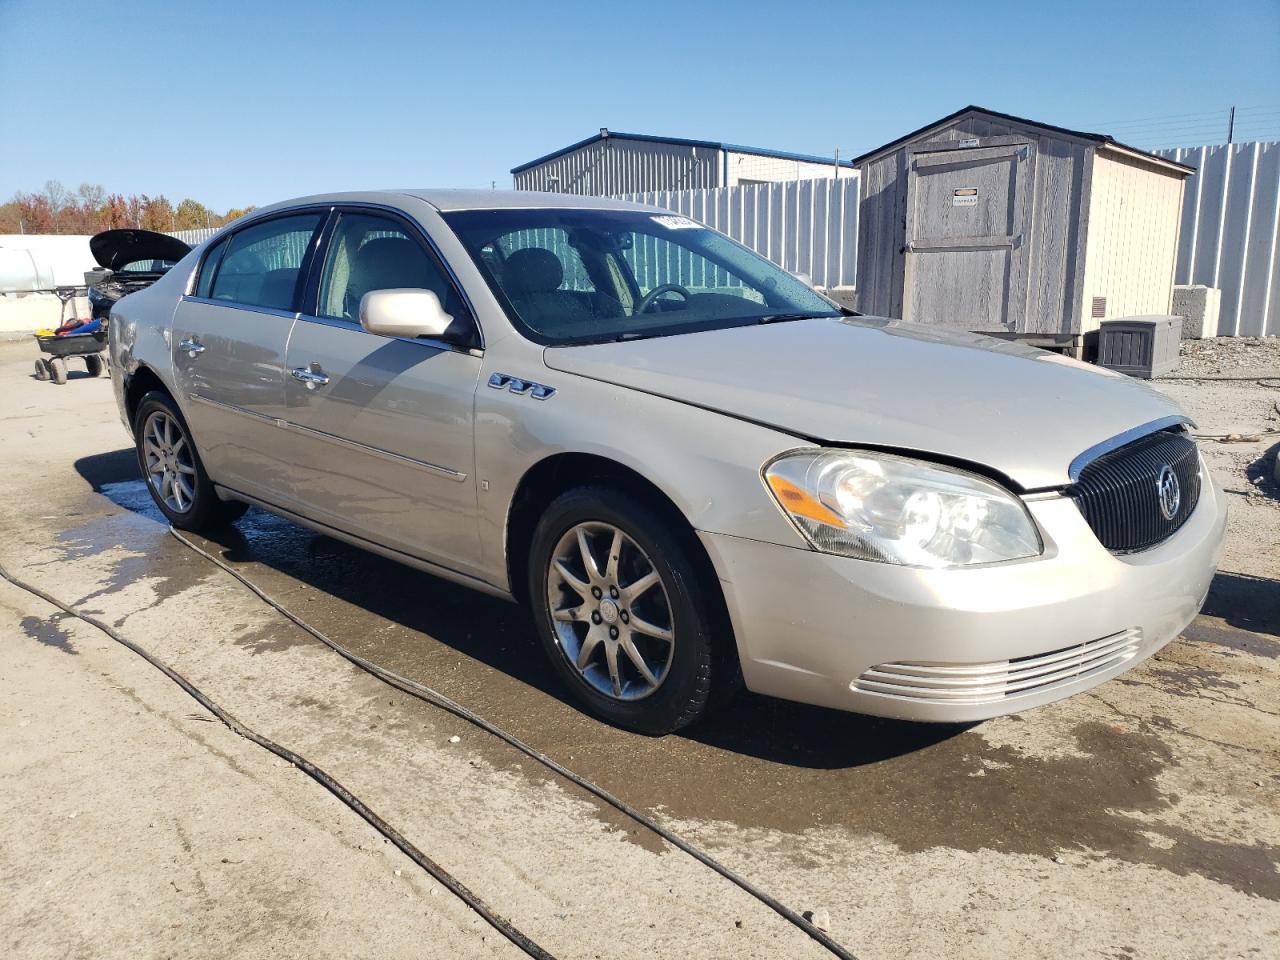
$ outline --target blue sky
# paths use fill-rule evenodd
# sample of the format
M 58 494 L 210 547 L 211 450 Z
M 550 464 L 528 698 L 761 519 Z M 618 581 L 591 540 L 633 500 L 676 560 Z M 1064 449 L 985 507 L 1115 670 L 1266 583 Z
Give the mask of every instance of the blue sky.
M 598 128 L 702 138 L 827 155 L 838 147 L 846 157 L 879 145 L 971 102 L 1059 125 L 1110 132 L 1141 147 L 1222 141 L 1228 105 L 1241 105 L 1239 139 L 1280 139 L 1280 0 L 1207 2 L 831 3 L 585 2 L 449 3 L 367 0 L 359 3 L 0 0 L 0 199 L 56 178 L 71 188 L 87 180 L 117 191 L 194 197 L 220 209 L 331 189 L 407 186 L 510 186 L 510 167 L 596 132 Z

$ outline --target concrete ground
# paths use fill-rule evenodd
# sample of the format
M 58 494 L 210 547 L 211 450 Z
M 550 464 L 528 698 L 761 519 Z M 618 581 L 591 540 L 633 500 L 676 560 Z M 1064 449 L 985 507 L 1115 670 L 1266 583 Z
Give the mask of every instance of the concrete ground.
M 1207 443 L 1207 457 L 1231 498 L 1230 544 L 1204 613 L 1156 658 L 1092 692 L 1027 714 L 958 729 L 892 723 L 747 696 L 726 714 L 683 734 L 654 741 L 605 727 L 566 704 L 521 612 L 253 511 L 218 542 L 199 540 L 312 623 L 388 668 L 432 685 L 662 820 L 797 910 L 813 910 L 858 957 L 1259 957 L 1275 955 L 1280 928 L 1280 508 L 1270 473 L 1276 435 L 1245 443 Z M 325 767 L 416 844 L 557 957 L 825 957 L 819 945 L 717 875 L 491 737 L 358 671 L 167 534 L 140 481 L 106 381 L 79 376 L 63 388 L 31 380 L 32 345 L 0 343 L 0 560 L 14 572 L 103 618 L 192 680 L 244 722 Z M 157 671 L 98 632 L 0 581 L 0 948 L 13 957 L 516 956 L 515 948 L 304 774 L 226 730 Z M 1254 435 L 1276 426 L 1279 391 L 1251 382 L 1161 384 L 1193 411 L 1204 433 Z

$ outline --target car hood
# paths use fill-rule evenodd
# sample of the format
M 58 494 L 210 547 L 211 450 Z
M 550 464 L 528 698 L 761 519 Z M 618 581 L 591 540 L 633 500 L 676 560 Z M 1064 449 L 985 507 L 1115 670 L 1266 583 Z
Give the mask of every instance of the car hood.
M 133 262 L 148 260 L 162 260 L 179 261 L 191 250 L 190 245 L 174 237 L 151 231 L 131 229 L 115 229 L 96 234 L 89 241 L 90 251 L 98 264 L 114 271 Z
M 1184 415 L 1172 401 L 1139 381 L 1015 342 L 884 319 L 860 317 L 795 321 L 623 342 L 547 348 L 544 359 L 550 368 L 663 396 L 822 442 L 910 451 L 985 467 L 1004 475 L 1025 491 L 1068 485 L 1072 461 L 1091 448 L 1143 425 Z

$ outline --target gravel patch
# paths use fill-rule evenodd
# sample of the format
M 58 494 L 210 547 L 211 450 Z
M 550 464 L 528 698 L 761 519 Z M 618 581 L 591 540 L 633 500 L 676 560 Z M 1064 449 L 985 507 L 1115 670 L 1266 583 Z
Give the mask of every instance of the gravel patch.
M 1280 337 L 1219 337 L 1182 341 L 1179 367 L 1168 377 L 1176 379 L 1204 377 L 1280 377 Z

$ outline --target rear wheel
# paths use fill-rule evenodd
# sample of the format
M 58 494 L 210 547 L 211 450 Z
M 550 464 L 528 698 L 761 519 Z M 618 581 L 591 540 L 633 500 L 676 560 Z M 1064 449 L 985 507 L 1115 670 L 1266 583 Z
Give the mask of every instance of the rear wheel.
M 243 514 L 248 507 L 238 502 L 225 502 L 219 499 L 201 461 L 185 421 L 170 397 L 161 391 L 151 391 L 142 398 L 135 416 L 134 429 L 138 462 L 149 491 L 158 506 L 173 526 L 188 530 L 200 530 L 231 522 Z
M 92 377 L 97 377 L 101 375 L 104 369 L 105 365 L 102 358 L 97 355 L 91 354 L 85 356 L 85 363 L 88 374 Z
M 546 511 L 534 532 L 529 567 L 529 586 L 539 637 L 558 674 L 587 710 L 615 725 L 654 735 L 666 734 L 694 722 L 703 714 L 711 697 L 713 682 L 729 684 L 731 679 L 713 674 L 713 609 L 688 548 L 664 515 L 634 496 L 606 486 L 587 486 L 563 494 Z
M 39 381 L 46 381 L 50 379 L 50 371 L 47 362 L 44 358 L 37 358 L 35 361 L 35 378 Z
M 48 361 L 50 376 L 53 382 L 59 385 L 64 385 L 67 381 L 67 370 L 65 360 L 61 357 L 55 357 Z

